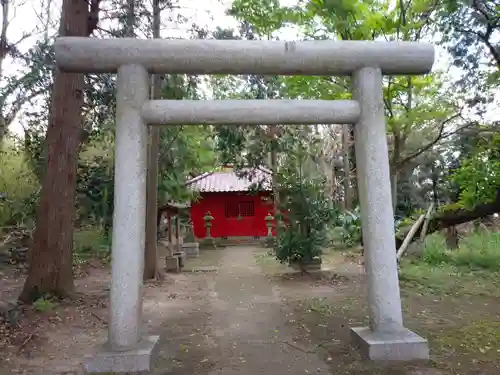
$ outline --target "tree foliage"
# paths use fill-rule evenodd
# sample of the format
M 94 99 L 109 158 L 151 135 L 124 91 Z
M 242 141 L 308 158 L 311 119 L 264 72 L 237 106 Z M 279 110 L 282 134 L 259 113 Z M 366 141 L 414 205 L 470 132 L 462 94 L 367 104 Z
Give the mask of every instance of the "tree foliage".
M 453 58 L 453 63 L 467 73 L 462 75 L 463 85 L 472 85 L 485 84 L 498 86 L 500 77 L 500 0 L 448 0 L 443 3 L 436 18 L 443 37 L 442 41 L 448 48 Z M 478 100 L 487 92 L 478 91 Z
M 493 202 L 497 198 L 500 187 L 500 135 L 496 134 L 490 139 L 482 141 L 479 146 L 471 156 L 462 161 L 461 166 L 454 173 L 452 177 L 453 181 L 460 187 L 459 199 L 458 203 L 464 208 L 473 209 L 478 205 Z
M 276 255 L 277 259 L 283 262 L 306 264 L 321 256 L 323 247 L 328 243 L 327 229 L 336 217 L 337 210 L 331 203 L 331 198 L 327 196 L 326 180 L 315 165 L 314 158 L 314 150 L 318 145 L 320 138 L 311 127 L 287 127 L 279 139 L 280 166 L 277 180 L 280 192 L 279 211 L 283 217 L 277 218 L 283 220 L 283 230 L 278 232 Z

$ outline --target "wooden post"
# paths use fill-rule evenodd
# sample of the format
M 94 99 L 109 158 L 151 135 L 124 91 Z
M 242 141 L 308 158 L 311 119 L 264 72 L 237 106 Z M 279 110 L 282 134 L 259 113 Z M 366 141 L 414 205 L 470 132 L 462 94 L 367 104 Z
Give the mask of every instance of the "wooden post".
M 157 276 L 158 269 L 157 260 L 157 256 L 158 229 L 156 217 L 158 209 L 158 199 L 157 195 L 158 183 L 159 142 L 159 127 L 149 126 L 148 158 L 146 200 L 146 223 L 144 280 L 153 279 Z M 160 0 L 153 0 L 153 38 L 160 38 Z M 160 76 L 153 74 L 151 77 L 151 99 L 157 99 L 160 97 Z
M 412 239 L 418 230 L 421 226 L 426 216 L 424 215 L 420 215 L 420 216 L 411 228 L 410 232 L 408 234 L 404 240 L 403 244 L 402 244 L 397 252 L 397 261 L 399 262 L 403 255 L 406 250 L 411 242 Z
M 181 248 L 180 239 L 180 217 L 179 212 L 176 217 L 176 230 L 175 228 L 176 234 L 176 246 L 177 252 L 180 252 Z
M 167 211 L 167 219 L 168 241 L 170 245 L 172 242 L 172 225 L 171 221 L 172 219 L 171 215 L 169 211 Z

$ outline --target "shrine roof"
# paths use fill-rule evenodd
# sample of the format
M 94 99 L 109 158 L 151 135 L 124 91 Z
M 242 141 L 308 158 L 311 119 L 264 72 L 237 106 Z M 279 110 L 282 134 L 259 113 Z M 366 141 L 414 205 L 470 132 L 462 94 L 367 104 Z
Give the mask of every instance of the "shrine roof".
M 268 169 L 263 167 L 242 169 L 241 171 L 247 174 L 244 176 L 239 176 L 232 167 L 228 166 L 219 171 L 207 172 L 191 179 L 187 181 L 186 185 L 191 190 L 199 192 L 240 192 L 249 191 L 258 184 L 260 191 L 272 191 L 272 172 Z

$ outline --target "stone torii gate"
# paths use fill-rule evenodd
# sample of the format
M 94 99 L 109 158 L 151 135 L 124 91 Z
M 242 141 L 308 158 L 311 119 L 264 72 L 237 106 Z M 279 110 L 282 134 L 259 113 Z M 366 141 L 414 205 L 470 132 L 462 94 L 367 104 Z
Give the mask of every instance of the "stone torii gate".
M 434 62 L 434 48 L 431 44 L 407 42 L 337 41 L 303 41 L 299 42 L 222 40 L 177 40 L 99 39 L 75 37 L 60 37 L 55 44 L 56 65 L 63 71 L 77 73 L 117 73 L 115 188 L 112 245 L 112 274 L 108 341 L 96 355 L 85 360 L 85 367 L 88 372 L 118 372 L 147 371 L 151 368 L 159 336 L 142 337 L 142 290 L 145 234 L 147 125 L 200 124 L 355 124 L 355 147 L 365 260 L 368 286 L 369 327 L 352 328 L 353 338 L 369 359 L 404 360 L 429 358 L 427 341 L 404 327 L 403 322 L 397 267 L 382 82 L 383 75 L 415 75 L 429 73 Z M 353 76 L 353 100 L 209 100 L 203 101 L 149 100 L 149 74 L 176 74 L 333 75 Z

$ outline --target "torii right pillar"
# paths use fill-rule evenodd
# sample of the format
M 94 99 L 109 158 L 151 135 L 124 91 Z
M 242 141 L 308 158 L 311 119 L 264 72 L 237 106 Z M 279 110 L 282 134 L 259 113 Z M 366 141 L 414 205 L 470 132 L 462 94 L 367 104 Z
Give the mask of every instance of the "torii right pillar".
M 429 350 L 427 341 L 403 326 L 403 322 L 396 255 L 394 223 L 391 193 L 389 164 L 383 96 L 382 73 L 380 68 L 364 67 L 353 73 L 353 97 L 361 105 L 361 117 L 355 125 L 355 147 L 359 196 L 361 210 L 365 263 L 368 287 L 368 304 L 370 311 L 370 326 L 352 328 L 352 336 L 364 356 L 372 360 L 412 360 L 429 358 Z

